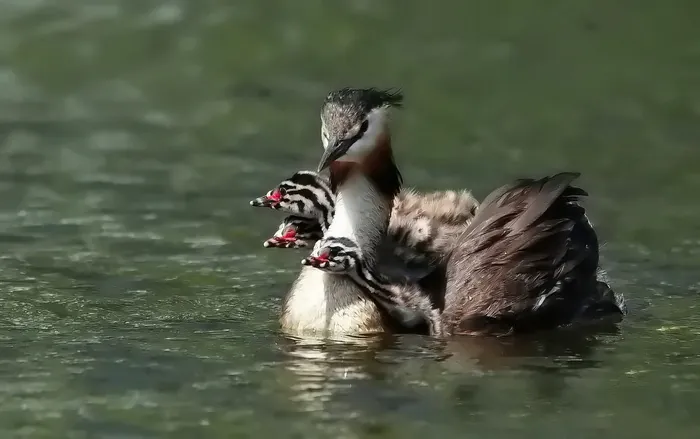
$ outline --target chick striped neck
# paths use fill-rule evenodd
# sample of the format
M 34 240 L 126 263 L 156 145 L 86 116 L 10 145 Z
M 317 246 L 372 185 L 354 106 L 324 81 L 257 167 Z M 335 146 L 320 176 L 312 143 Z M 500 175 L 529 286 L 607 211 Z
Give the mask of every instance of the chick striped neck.
M 437 334 L 440 329 L 439 323 L 426 308 L 419 308 L 417 304 L 408 304 L 402 299 L 400 288 L 382 277 L 380 273 L 376 272 L 375 266 L 368 263 L 362 252 L 355 243 L 345 238 L 333 239 L 333 248 L 341 247 L 343 256 L 346 260 L 344 262 L 346 273 L 359 287 L 369 292 L 368 297 L 385 313 L 402 328 L 411 331 L 420 330 L 421 327 L 433 334 Z
M 321 175 L 310 171 L 298 171 L 291 178 L 280 183 L 279 188 L 284 191 L 284 197 L 289 200 L 289 210 L 295 211 L 297 215 L 317 218 L 321 228 L 325 234 L 333 218 L 335 206 L 335 197 L 329 185 Z

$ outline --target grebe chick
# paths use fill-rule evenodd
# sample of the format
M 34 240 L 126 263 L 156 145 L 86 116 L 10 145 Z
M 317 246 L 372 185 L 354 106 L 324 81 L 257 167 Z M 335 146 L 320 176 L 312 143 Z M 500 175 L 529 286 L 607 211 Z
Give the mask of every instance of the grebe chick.
M 416 284 L 389 279 L 380 273 L 363 258 L 362 251 L 357 243 L 347 238 L 325 238 L 318 241 L 310 255 L 302 260 L 302 265 L 310 266 L 326 272 L 341 275 L 347 275 L 361 287 L 369 292 L 379 308 L 384 310 L 397 321 L 398 325 L 406 332 L 423 333 L 435 336 L 444 336 L 440 312 L 428 293 L 420 287 L 420 282 Z
M 317 220 L 323 234 L 327 229 L 333 216 L 335 205 L 335 198 L 327 180 L 317 173 L 310 171 L 298 171 L 288 178 L 284 180 L 263 196 L 250 201 L 250 205 L 254 207 L 263 207 L 286 212 L 293 215 Z
M 263 243 L 263 246 L 267 248 L 302 248 L 311 246 L 323 237 L 323 231 L 318 221 L 314 218 L 309 218 L 300 216 L 288 215 L 283 221 L 274 235 Z

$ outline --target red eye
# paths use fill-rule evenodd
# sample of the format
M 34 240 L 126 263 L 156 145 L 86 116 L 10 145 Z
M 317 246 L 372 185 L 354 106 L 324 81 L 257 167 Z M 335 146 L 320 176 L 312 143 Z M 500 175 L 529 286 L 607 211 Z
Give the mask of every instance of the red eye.
M 277 189 L 274 189 L 270 195 L 268 195 L 268 200 L 276 201 L 280 201 L 282 196 L 282 194 L 278 187 Z
M 287 239 L 294 239 L 296 236 L 296 228 L 292 226 L 286 229 L 284 233 L 282 237 L 282 238 Z
M 328 260 L 330 256 L 330 250 L 326 249 L 320 254 L 316 258 L 316 260 L 321 261 L 328 261 Z

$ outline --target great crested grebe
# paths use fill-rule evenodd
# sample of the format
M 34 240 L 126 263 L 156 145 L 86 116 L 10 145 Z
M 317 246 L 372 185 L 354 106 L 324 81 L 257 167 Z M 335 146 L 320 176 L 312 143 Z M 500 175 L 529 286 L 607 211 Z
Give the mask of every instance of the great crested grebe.
M 469 191 L 463 190 L 457 191 L 451 190 L 421 193 L 405 188 L 394 199 L 387 234 L 388 239 L 394 243 L 396 251 L 405 253 L 407 258 L 417 251 L 431 256 L 442 254 L 448 251 L 457 236 L 461 233 L 474 216 L 478 203 Z M 284 180 L 263 196 L 249 202 L 252 206 L 269 208 L 292 214 L 285 218 L 275 234 L 263 244 L 267 247 L 294 248 L 307 247 L 321 238 L 328 228 L 333 217 L 335 206 L 335 196 L 331 190 L 329 181 L 317 173 L 310 171 L 298 171 L 289 178 Z
M 393 307 L 391 303 L 377 306 L 378 298 L 363 290 L 349 277 L 326 273 L 311 267 L 304 267 L 284 299 L 280 321 L 283 330 L 289 333 L 302 334 L 342 335 L 391 331 L 397 330 L 397 322 L 410 320 L 405 314 L 416 314 L 415 310 Z M 377 184 L 368 180 L 361 172 L 346 177 L 345 192 L 349 189 L 352 193 L 344 195 L 344 191 L 336 191 L 333 218 L 325 235 L 347 237 L 360 244 L 367 258 L 374 258 L 382 253 L 382 272 L 391 273 L 391 264 L 386 264 L 385 259 L 396 254 L 382 251 L 394 199 L 398 193 L 400 184 L 388 181 Z M 418 280 L 432 271 L 432 267 L 423 264 L 421 269 L 401 270 L 405 259 L 400 261 L 394 274 L 397 278 Z M 377 127 L 368 123 L 361 126 L 346 127 L 344 134 L 356 136 L 357 144 L 363 144 L 362 134 L 372 134 Z M 355 194 L 369 194 L 375 192 L 377 186 L 386 196 L 368 196 L 367 201 L 379 200 L 382 206 L 361 202 L 357 204 L 358 198 Z M 325 101 L 321 116 L 322 121 L 338 121 L 331 113 L 335 109 Z M 365 116 L 385 118 L 386 113 L 369 113 L 373 108 L 367 107 Z M 368 234 L 357 228 L 352 224 L 366 224 L 369 220 Z M 334 179 L 330 178 L 330 188 L 334 193 Z M 323 138 L 324 147 L 328 146 L 328 138 Z M 358 212 L 362 212 L 363 218 L 356 218 Z M 399 174 L 391 174 L 395 179 L 400 179 Z M 272 192 L 273 197 L 280 196 Z M 321 131 L 327 132 L 324 126 Z
M 330 182 L 336 193 L 336 212 L 324 238 L 315 244 L 313 253 L 301 263 L 344 279 L 349 277 L 375 297 L 376 302 L 409 328 L 426 323 L 427 331 L 435 335 L 464 334 L 505 334 L 557 327 L 573 322 L 582 315 L 624 315 L 624 300 L 597 278 L 599 257 L 597 237 L 578 200 L 587 193 L 570 184 L 579 174 L 564 173 L 538 180 L 518 180 L 491 193 L 480 206 L 476 216 L 441 264 L 444 271 L 427 286 L 415 281 L 399 282 L 383 279 L 381 271 L 373 270 L 377 263 L 377 244 L 387 232 L 387 221 L 394 196 L 400 191 L 401 177 L 393 158 L 388 121 L 389 109 L 401 103 L 401 95 L 372 89 L 345 89 L 329 93 L 322 111 L 324 150 L 318 172 L 330 167 Z

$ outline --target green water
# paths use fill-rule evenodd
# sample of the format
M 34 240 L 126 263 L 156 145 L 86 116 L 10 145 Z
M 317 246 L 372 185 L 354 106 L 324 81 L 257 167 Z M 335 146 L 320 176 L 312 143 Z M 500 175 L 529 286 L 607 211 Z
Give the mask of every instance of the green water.
M 700 204 L 700 3 L 688 0 L 490 1 L 327 1 L 7 0 L 0 3 L 0 379 L 0 437 L 5 438 L 385 438 L 698 438 L 700 403 L 700 274 Z M 445 346 L 421 337 L 358 340 L 350 344 L 288 339 L 278 332 L 277 316 L 282 298 L 298 270 L 303 251 L 265 250 L 261 244 L 276 228 L 281 215 L 248 207 L 247 202 L 296 170 L 313 168 L 320 154 L 318 109 L 328 90 L 345 85 L 401 86 L 408 100 L 396 121 L 396 156 L 409 184 L 420 189 L 470 187 L 479 197 L 511 178 L 563 170 L 582 171 L 581 184 L 591 193 L 588 208 L 604 242 L 603 260 L 616 288 L 627 296 L 631 313 L 616 335 L 558 334 L 524 341 L 456 340 Z

